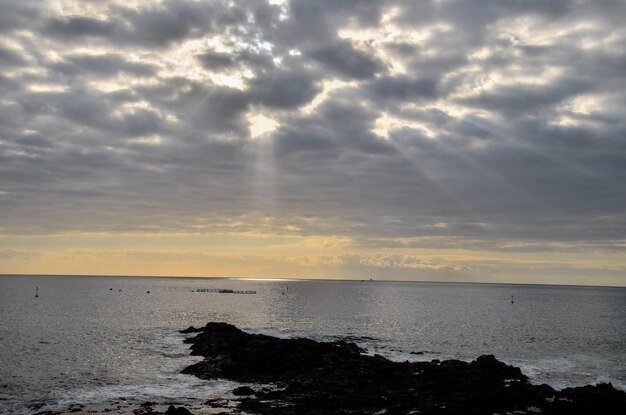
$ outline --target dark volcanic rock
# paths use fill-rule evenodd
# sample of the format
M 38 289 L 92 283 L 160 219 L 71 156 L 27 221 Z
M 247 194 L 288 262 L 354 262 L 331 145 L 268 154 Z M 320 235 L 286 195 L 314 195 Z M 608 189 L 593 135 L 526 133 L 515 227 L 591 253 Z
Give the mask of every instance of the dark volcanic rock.
M 176 407 L 172 405 L 170 405 L 164 414 L 165 415 L 193 415 L 189 410 L 183 407 Z
M 380 356 L 367 356 L 354 344 L 345 342 L 321 343 L 307 339 L 280 339 L 268 336 L 248 334 L 227 323 L 209 323 L 194 337 L 184 340 L 191 344 L 192 354 L 203 356 L 205 360 L 185 368 L 183 373 L 193 374 L 203 379 L 222 378 L 241 382 L 271 384 L 277 387 L 256 392 L 256 397 L 242 400 L 238 408 L 247 412 L 267 414 L 329 414 L 348 413 L 371 414 L 379 412 L 391 415 L 412 413 L 431 414 L 484 414 L 540 411 L 544 414 L 626 413 L 626 394 L 606 384 L 566 389 L 559 392 L 546 385 L 532 385 L 519 369 L 499 361 L 492 355 L 482 356 L 469 363 L 456 360 L 408 363 L 392 362 Z
M 192 326 L 190 326 L 186 329 L 181 330 L 178 332 L 184 334 L 200 332 L 204 329 L 202 328 L 195 328 Z
M 232 392 L 234 396 L 247 396 L 252 395 L 256 392 L 253 389 L 247 386 L 236 387 Z

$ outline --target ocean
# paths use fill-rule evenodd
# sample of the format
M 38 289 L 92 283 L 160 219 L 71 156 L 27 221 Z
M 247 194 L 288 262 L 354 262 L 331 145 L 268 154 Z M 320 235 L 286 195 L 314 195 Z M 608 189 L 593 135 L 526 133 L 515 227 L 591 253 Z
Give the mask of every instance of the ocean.
M 329 281 L 63 276 L 0 276 L 0 414 L 30 414 L 46 410 L 64 410 L 74 403 L 95 404 L 121 399 L 134 403 L 145 402 L 195 404 L 220 396 L 237 386 L 230 381 L 202 381 L 179 371 L 200 358 L 190 356 L 179 330 L 216 320 L 231 323 L 249 332 L 285 337 L 305 337 L 321 340 L 349 339 L 372 353 L 400 361 L 455 358 L 470 361 L 482 354 L 493 354 L 499 359 L 519 367 L 535 383 L 546 383 L 556 388 L 611 381 L 616 388 L 626 390 L 626 288 L 485 284 L 361 281 Z M 255 290 L 253 295 L 196 292 L 200 289 Z

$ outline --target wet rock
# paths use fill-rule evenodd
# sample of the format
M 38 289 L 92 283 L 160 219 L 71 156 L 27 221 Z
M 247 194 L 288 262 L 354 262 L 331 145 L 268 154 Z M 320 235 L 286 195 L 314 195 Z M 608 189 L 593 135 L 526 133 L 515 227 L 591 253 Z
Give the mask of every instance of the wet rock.
M 210 399 L 205 402 L 205 405 L 211 406 L 213 408 L 223 408 L 228 406 L 229 402 L 228 400 L 224 399 Z
M 236 387 L 232 392 L 234 396 L 247 396 L 255 394 L 255 391 L 251 388 L 247 386 Z
M 273 384 L 274 388 L 257 391 L 253 397 L 243 399 L 238 405 L 239 410 L 251 413 L 275 415 L 356 413 L 363 414 L 385 413 L 390 415 L 414 413 L 429 414 L 482 414 L 527 412 L 529 407 L 547 414 L 577 414 L 590 413 L 617 414 L 626 413 L 626 393 L 617 390 L 610 385 L 601 385 L 557 391 L 546 385 L 532 385 L 519 369 L 499 361 L 492 355 L 479 356 L 474 362 L 451 360 L 424 362 L 392 362 L 381 356 L 366 356 L 355 344 L 344 342 L 321 343 L 308 339 L 280 339 L 264 335 L 246 333 L 227 323 L 210 323 L 201 329 L 195 329 L 198 335 L 184 340 L 191 345 L 192 355 L 204 356 L 204 360 L 184 369 L 183 373 L 193 374 L 202 379 L 225 379 L 248 383 Z
M 176 407 L 172 405 L 170 405 L 164 414 L 165 415 L 193 415 L 189 410 L 184 407 Z
M 238 409 L 248 412 L 259 413 L 269 413 L 272 409 L 270 405 L 264 402 L 258 400 L 250 399 L 245 399 L 238 405 Z
M 187 328 L 179 331 L 179 333 L 185 334 L 192 333 L 200 332 L 204 329 L 201 328 L 198 328 L 198 329 L 193 326 L 190 326 Z

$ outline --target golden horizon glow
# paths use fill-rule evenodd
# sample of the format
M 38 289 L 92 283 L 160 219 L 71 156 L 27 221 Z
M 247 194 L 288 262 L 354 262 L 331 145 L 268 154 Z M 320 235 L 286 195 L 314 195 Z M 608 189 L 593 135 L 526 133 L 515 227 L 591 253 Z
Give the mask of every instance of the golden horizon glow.
M 436 248 L 432 247 L 412 248 L 386 248 L 362 246 L 366 242 L 338 236 L 319 235 L 313 236 L 268 234 L 110 234 L 102 233 L 76 234 L 24 236 L 0 235 L 0 246 L 12 248 L 1 250 L 2 259 L 1 274 L 166 276 L 175 277 L 198 277 L 243 278 L 267 280 L 302 279 L 363 279 L 432 281 L 452 282 L 539 283 L 581 285 L 625 286 L 621 274 L 626 267 L 626 260 L 619 250 L 612 252 L 596 252 L 591 247 L 585 256 L 575 246 L 567 244 L 543 246 L 551 251 L 538 250 L 532 246 L 527 246 L 528 252 L 519 252 L 523 246 L 503 245 L 500 249 Z M 425 238 L 405 242 L 428 244 L 433 242 Z

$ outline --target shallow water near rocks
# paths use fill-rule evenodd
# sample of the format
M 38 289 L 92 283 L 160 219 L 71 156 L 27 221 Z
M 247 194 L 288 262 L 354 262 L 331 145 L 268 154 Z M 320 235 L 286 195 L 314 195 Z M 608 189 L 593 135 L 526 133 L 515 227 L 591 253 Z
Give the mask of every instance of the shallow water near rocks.
M 609 381 L 622 390 L 626 388 L 626 289 L 613 288 L 478 284 L 461 284 L 337 281 L 262 281 L 213 279 L 37 276 L 4 276 L 0 278 L 0 413 L 31 413 L 51 409 L 62 410 L 75 403 L 101 404 L 124 398 L 133 403 L 145 402 L 195 404 L 230 393 L 238 385 L 229 381 L 203 381 L 180 373 L 181 369 L 199 359 L 190 356 L 179 330 L 190 325 L 201 326 L 210 321 L 225 321 L 250 331 L 285 337 L 305 336 L 319 340 L 345 339 L 394 360 L 473 359 L 482 354 L 494 354 L 499 359 L 520 367 L 535 383 L 547 383 L 557 388 Z M 257 291 L 256 295 L 244 295 L 195 292 L 199 287 Z M 33 297 L 38 285 L 40 298 Z

